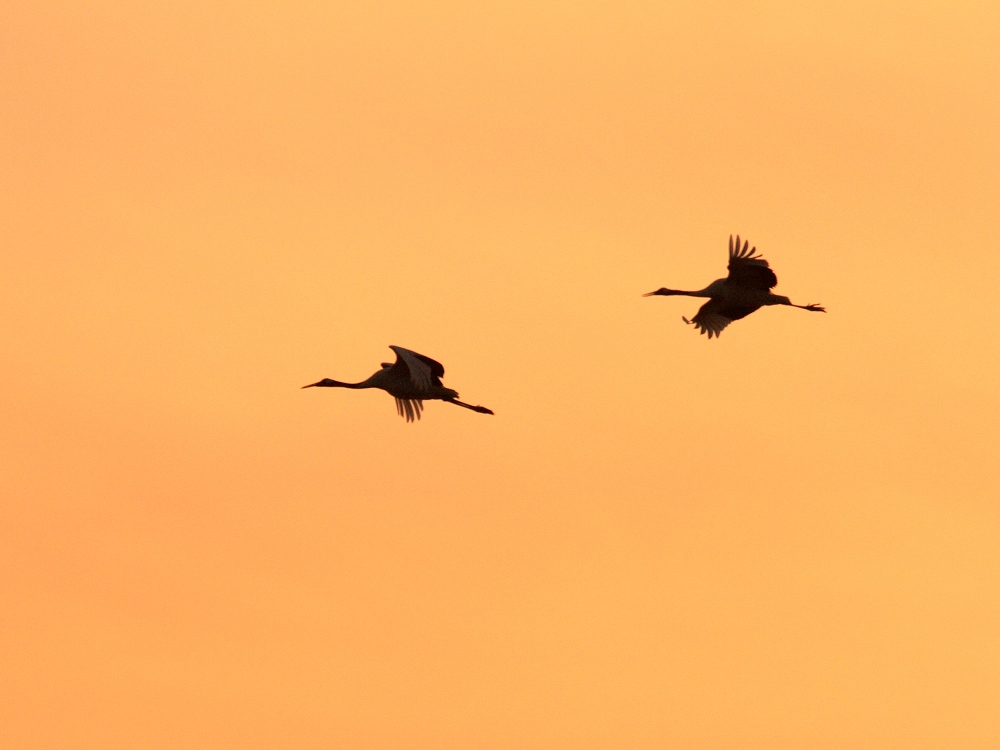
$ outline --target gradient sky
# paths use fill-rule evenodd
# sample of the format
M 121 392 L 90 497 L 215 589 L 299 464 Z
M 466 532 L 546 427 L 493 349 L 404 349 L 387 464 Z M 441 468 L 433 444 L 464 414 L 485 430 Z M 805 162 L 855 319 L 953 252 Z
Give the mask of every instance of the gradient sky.
M 642 2 L 136 2 L 28 0 L 0 8 L 0 410 L 0 745 L 13 748 L 729 749 L 1000 748 L 1000 321 L 996 281 L 1000 273 L 1000 6 L 996 2 L 686 3 Z M 709 341 L 681 322 L 700 301 L 640 297 L 657 287 L 699 288 L 724 274 L 728 234 L 742 233 L 768 257 L 792 301 L 827 305 L 829 315 L 766 308 Z M 319 378 L 364 379 L 389 357 L 393 343 L 439 358 L 464 399 L 494 408 L 494 418 L 431 402 L 421 423 L 405 425 L 385 393 L 299 390 Z

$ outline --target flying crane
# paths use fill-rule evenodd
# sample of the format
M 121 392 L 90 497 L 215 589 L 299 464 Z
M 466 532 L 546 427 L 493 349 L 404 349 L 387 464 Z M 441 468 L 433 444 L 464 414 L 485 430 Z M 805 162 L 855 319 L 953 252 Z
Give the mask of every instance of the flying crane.
M 726 278 L 716 280 L 704 289 L 697 291 L 686 291 L 663 288 L 642 296 L 686 296 L 708 298 L 691 320 L 682 317 L 685 323 L 692 324 L 703 334 L 707 334 L 709 338 L 718 337 L 731 322 L 744 318 L 764 306 L 785 305 L 812 311 L 826 312 L 825 308 L 817 304 L 795 305 L 787 297 L 773 294 L 770 290 L 777 285 L 777 278 L 767 261 L 744 241 L 742 249 L 739 235 L 734 242 L 732 234 L 729 239 L 729 273 Z
M 302 387 L 339 387 L 353 389 L 364 389 L 377 388 L 385 391 L 395 398 L 398 414 L 410 422 L 420 419 L 424 400 L 442 400 L 484 414 L 494 414 L 490 409 L 461 402 L 456 391 L 443 386 L 441 379 L 444 375 L 444 366 L 428 357 L 399 346 L 389 346 L 396 354 L 396 363 L 381 363 L 381 369 L 365 380 L 358 383 L 346 383 L 327 378 Z

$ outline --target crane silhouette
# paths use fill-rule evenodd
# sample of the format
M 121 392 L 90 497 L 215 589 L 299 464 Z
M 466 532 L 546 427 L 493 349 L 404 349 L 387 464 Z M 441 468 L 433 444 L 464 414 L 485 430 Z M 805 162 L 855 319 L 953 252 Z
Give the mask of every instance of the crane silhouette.
M 459 401 L 457 392 L 444 386 L 441 381 L 445 368 L 438 362 L 428 357 L 399 346 L 389 346 L 397 354 L 395 363 L 382 363 L 380 370 L 367 379 L 358 383 L 346 383 L 327 378 L 302 387 L 338 387 L 354 389 L 364 389 L 377 388 L 385 391 L 395 398 L 398 414 L 410 422 L 420 419 L 424 400 L 442 400 L 484 414 L 494 414 L 491 410 L 482 406 L 475 406 Z
M 687 296 L 709 298 L 692 319 L 682 318 L 685 323 L 692 324 L 703 334 L 707 334 L 709 338 L 718 337 L 731 322 L 744 318 L 764 306 L 775 305 L 785 305 L 812 311 L 826 312 L 825 308 L 817 304 L 795 305 L 787 297 L 773 294 L 770 290 L 777 285 L 777 278 L 767 261 L 745 242 L 741 248 L 739 235 L 734 242 L 732 234 L 729 239 L 729 273 L 726 278 L 717 280 L 702 290 L 696 291 L 686 291 L 663 288 L 642 296 Z

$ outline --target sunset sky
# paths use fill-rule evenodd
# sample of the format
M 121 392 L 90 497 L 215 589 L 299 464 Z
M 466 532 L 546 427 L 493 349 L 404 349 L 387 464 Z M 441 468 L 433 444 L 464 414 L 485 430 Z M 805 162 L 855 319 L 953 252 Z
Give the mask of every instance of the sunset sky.
M 273 2 L 25 0 L 0 9 L 0 746 L 43 749 L 698 750 L 995 750 L 1000 744 L 1000 3 L 984 2 L 749 3 L 442 0 Z M 826 316 L 783 307 L 760 310 L 710 341 L 682 322 L 701 300 L 640 296 L 661 286 L 696 290 L 725 274 L 727 238 L 738 232 L 760 249 L 793 302 L 825 304 Z M 493 417 L 430 401 L 419 424 L 405 424 L 386 393 L 299 388 L 324 377 L 360 381 L 392 358 L 391 343 L 443 361 L 447 384 Z

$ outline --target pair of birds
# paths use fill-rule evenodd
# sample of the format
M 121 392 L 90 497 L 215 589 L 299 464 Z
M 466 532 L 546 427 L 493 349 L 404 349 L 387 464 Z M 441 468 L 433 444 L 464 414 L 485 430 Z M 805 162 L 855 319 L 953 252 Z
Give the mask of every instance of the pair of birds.
M 785 305 L 812 311 L 826 312 L 824 308 L 818 304 L 796 305 L 787 297 L 773 294 L 770 290 L 777 285 L 777 278 L 767 261 L 744 241 L 741 248 L 740 237 L 729 237 L 728 277 L 717 280 L 702 290 L 690 291 L 662 288 L 643 296 L 686 296 L 708 298 L 691 321 L 682 316 L 684 322 L 693 325 L 709 338 L 718 337 L 731 322 L 745 317 L 764 306 Z M 410 422 L 420 418 L 424 400 L 441 400 L 484 414 L 494 414 L 484 406 L 475 406 L 459 401 L 457 392 L 442 385 L 444 366 L 428 357 L 398 346 L 390 346 L 396 354 L 396 363 L 382 363 L 380 370 L 367 379 L 358 383 L 345 383 L 328 378 L 302 387 L 338 387 L 354 389 L 381 388 L 395 398 L 398 414 Z

